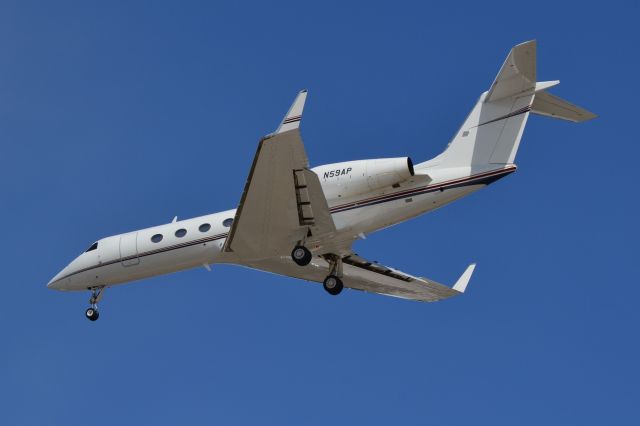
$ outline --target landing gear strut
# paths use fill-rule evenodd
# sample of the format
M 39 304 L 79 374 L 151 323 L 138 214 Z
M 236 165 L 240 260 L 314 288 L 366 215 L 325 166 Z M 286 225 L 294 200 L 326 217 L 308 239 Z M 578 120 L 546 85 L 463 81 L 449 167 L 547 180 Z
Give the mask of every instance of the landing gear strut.
M 306 247 L 302 245 L 298 245 L 294 247 L 291 253 L 291 257 L 295 263 L 301 266 L 305 266 L 310 263 L 312 259 L 312 255 L 310 251 Z
M 329 275 L 324 279 L 323 284 L 325 291 L 332 295 L 338 295 L 343 289 L 343 283 L 340 278 L 342 275 L 342 257 L 335 255 L 326 255 L 325 258 L 329 263 L 330 269 Z
M 90 307 L 86 309 L 85 314 L 86 318 L 92 321 L 96 321 L 99 317 L 99 313 L 97 303 L 102 297 L 103 292 L 105 288 L 104 286 L 100 287 L 94 287 L 90 289 L 92 294 L 89 300 Z

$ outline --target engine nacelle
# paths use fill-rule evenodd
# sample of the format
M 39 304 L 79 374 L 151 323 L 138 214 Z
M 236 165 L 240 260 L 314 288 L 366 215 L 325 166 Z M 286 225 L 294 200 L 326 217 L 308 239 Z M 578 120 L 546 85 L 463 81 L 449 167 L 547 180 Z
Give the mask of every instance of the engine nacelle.
M 320 179 L 325 195 L 328 199 L 345 198 L 382 189 L 404 181 L 414 175 L 413 163 L 409 157 L 363 160 L 338 163 L 320 166 L 312 169 Z

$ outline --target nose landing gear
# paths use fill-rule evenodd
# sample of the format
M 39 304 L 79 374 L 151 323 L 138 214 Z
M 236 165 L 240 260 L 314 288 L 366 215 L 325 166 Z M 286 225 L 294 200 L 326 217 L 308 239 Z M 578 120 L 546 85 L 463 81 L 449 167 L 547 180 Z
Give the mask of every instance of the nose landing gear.
M 90 307 L 85 311 L 85 316 L 91 321 L 96 321 L 99 317 L 99 311 L 96 309 L 98 308 Z
M 99 317 L 99 313 L 97 305 L 98 301 L 102 298 L 103 292 L 106 287 L 102 286 L 100 287 L 96 287 L 90 288 L 92 294 L 89 300 L 90 307 L 86 309 L 85 314 L 86 318 L 92 321 L 96 321 Z

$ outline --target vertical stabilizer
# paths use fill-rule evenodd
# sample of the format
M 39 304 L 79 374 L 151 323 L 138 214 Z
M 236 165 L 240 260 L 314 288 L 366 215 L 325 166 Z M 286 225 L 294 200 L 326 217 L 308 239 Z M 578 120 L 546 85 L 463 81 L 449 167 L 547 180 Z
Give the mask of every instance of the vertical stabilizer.
M 510 52 L 489 90 L 483 93 L 464 123 L 448 146 L 447 150 L 433 160 L 445 167 L 484 167 L 491 164 L 501 165 L 513 163 L 534 97 L 536 70 L 536 41 L 531 41 L 515 46 Z
M 427 166 L 432 165 L 440 167 L 467 167 L 473 169 L 485 169 L 503 166 L 514 162 L 523 132 L 530 112 L 555 118 L 578 122 L 588 120 L 597 116 L 592 113 L 546 92 L 550 88 L 557 85 L 560 81 L 536 82 L 536 40 L 517 45 L 511 50 L 489 90 L 483 93 L 469 115 L 444 152 L 432 160 L 423 164 Z

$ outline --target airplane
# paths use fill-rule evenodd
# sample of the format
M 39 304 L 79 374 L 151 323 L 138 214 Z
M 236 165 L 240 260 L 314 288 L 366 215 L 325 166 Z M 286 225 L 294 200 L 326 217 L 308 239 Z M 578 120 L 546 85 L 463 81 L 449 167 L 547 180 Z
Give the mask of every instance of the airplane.
M 170 223 L 103 238 L 95 242 L 49 281 L 47 288 L 66 291 L 91 291 L 85 315 L 91 322 L 99 318 L 98 304 L 106 288 L 154 276 L 202 266 L 209 270 L 213 263 L 233 264 L 322 284 L 328 294 L 337 295 L 347 288 L 424 302 L 441 300 L 464 293 L 476 265 L 470 264 L 452 287 L 365 259 L 353 251 L 353 243 L 369 234 L 434 210 L 470 194 L 516 171 L 515 158 L 526 122 L 531 113 L 576 122 L 591 120 L 596 115 L 547 92 L 560 81 L 536 81 L 536 40 L 513 47 L 488 91 L 483 93 L 444 151 L 433 159 L 416 164 L 408 157 L 359 160 L 311 167 L 299 132 L 307 91 L 300 91 L 277 129 L 261 139 L 237 208 L 186 220 L 174 220 Z

